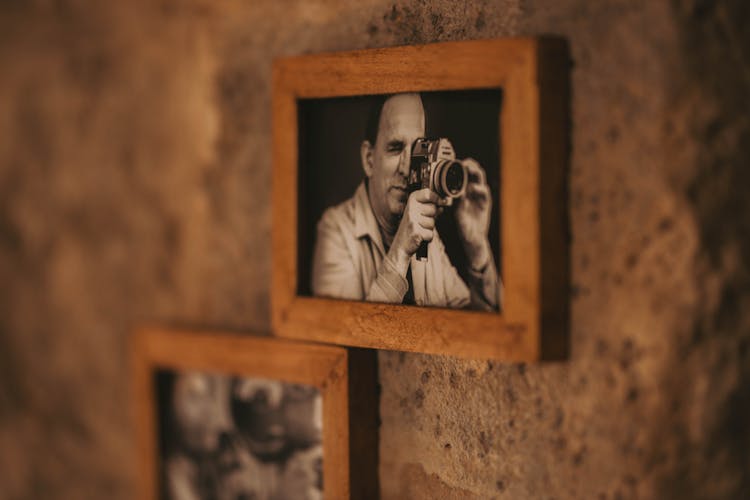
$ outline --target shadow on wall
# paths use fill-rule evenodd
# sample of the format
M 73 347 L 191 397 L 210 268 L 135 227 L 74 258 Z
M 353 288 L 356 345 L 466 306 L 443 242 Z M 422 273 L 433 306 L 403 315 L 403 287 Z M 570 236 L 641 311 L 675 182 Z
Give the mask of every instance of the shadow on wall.
M 750 498 L 750 326 L 750 203 L 750 98 L 750 30 L 750 4 L 743 0 L 719 2 L 673 0 L 672 5 L 681 33 L 687 81 L 674 81 L 673 106 L 694 126 L 690 132 L 695 143 L 700 145 L 693 181 L 686 187 L 686 198 L 697 222 L 702 252 L 697 258 L 695 282 L 703 284 L 699 293 L 701 308 L 694 312 L 693 329 L 675 347 L 674 361 L 663 392 L 670 402 L 667 415 L 653 440 L 658 444 L 667 433 L 677 433 L 685 449 L 673 450 L 675 462 L 661 482 L 661 498 Z M 711 109 L 695 106 L 694 102 L 715 104 Z M 693 373 L 705 373 L 705 380 L 694 380 Z M 703 415 L 702 407 L 717 409 L 709 415 Z M 703 383 L 708 389 L 702 393 L 694 388 Z M 719 289 L 712 289 L 709 283 L 720 283 Z

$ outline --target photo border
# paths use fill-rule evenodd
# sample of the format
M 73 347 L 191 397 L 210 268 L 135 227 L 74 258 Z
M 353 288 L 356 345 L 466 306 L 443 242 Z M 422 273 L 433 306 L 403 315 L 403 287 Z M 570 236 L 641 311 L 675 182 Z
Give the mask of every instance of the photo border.
M 160 491 L 158 429 L 158 405 L 155 375 L 159 370 L 196 371 L 270 379 L 313 386 L 319 390 L 323 400 L 323 490 L 325 498 L 378 498 L 378 434 L 377 363 L 375 351 L 310 344 L 275 338 L 222 333 L 214 331 L 193 331 L 155 327 L 146 327 L 134 331 L 131 344 L 135 422 L 137 433 L 137 498 L 157 500 Z
M 518 362 L 566 358 L 568 350 L 569 280 L 567 193 L 565 184 L 568 155 L 569 60 L 567 43 L 559 37 L 539 37 L 442 43 L 282 58 L 274 63 L 272 104 L 273 126 L 272 324 L 276 336 L 355 346 Z M 407 92 L 462 90 L 500 88 L 504 92 L 500 117 L 500 238 L 502 245 L 500 272 L 504 287 L 501 314 L 297 296 L 298 138 L 298 100 Z

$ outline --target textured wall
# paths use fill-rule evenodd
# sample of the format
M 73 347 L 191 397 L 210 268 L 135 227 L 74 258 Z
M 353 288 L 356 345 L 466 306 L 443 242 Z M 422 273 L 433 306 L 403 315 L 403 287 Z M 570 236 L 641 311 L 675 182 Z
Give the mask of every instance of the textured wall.
M 134 474 L 126 364 L 126 334 L 133 325 L 150 320 L 269 332 L 270 67 L 273 57 L 290 54 L 521 34 L 555 33 L 569 37 L 574 62 L 570 207 L 572 242 L 572 353 L 569 362 L 517 365 L 388 352 L 381 353 L 381 484 L 386 498 L 750 498 L 750 234 L 750 63 L 747 2 L 616 0 L 383 1 L 111 2 L 51 0 L 0 4 L 0 498 L 129 498 Z

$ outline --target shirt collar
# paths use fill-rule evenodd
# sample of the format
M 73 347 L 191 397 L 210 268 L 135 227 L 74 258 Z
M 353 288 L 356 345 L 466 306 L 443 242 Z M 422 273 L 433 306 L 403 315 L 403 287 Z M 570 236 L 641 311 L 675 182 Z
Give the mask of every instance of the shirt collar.
M 379 227 L 375 218 L 370 202 L 365 180 L 358 187 L 354 196 L 354 209 L 355 237 L 360 238 L 367 236 L 373 241 L 381 252 L 385 254 Z

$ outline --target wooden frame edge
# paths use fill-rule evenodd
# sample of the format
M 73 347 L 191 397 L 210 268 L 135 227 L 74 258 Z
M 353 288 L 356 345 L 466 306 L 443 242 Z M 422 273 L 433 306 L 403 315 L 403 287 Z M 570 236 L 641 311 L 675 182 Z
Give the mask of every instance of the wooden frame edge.
M 540 359 L 547 361 L 556 361 L 568 359 L 570 352 L 570 255 L 568 178 L 571 146 L 570 79 L 571 62 L 569 44 L 562 37 L 547 37 L 539 39 L 539 79 L 541 101 L 540 114 L 540 154 L 540 162 L 545 170 L 540 187 L 540 206 L 542 243 L 541 268 L 542 281 L 541 300 L 541 332 Z
M 137 467 L 138 479 L 136 487 L 138 498 L 155 499 L 159 492 L 157 406 L 153 377 L 157 369 L 190 370 L 263 377 L 316 386 L 323 397 L 323 458 L 324 495 L 329 498 L 378 498 L 366 492 L 378 492 L 377 467 L 370 466 L 377 461 L 377 392 L 376 352 L 359 349 L 351 352 L 342 347 L 303 343 L 292 340 L 233 334 L 212 330 L 190 330 L 148 326 L 135 329 L 130 337 L 130 361 L 132 380 L 133 415 L 136 437 Z M 252 360 L 263 366 L 255 368 L 243 364 Z M 268 348 L 276 349 L 276 354 L 269 356 Z M 254 353 L 247 351 L 252 347 L 262 349 Z

